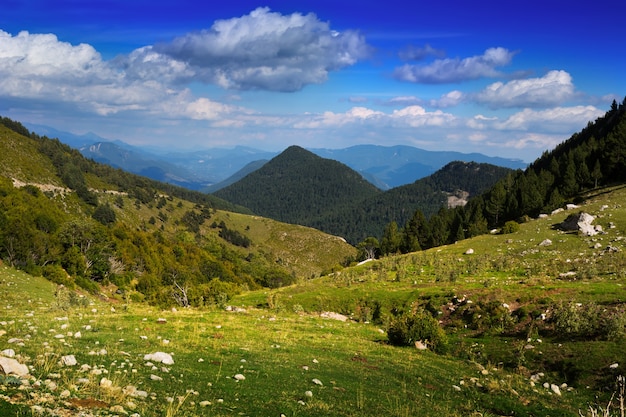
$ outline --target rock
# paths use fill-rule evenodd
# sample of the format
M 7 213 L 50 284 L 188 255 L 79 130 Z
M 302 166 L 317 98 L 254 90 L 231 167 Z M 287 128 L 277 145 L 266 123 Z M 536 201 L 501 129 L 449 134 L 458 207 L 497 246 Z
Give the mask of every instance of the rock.
M 29 371 L 27 366 L 18 362 L 17 360 L 10 358 L 0 356 L 0 370 L 3 374 L 8 375 L 15 375 L 21 377 L 28 375 Z
M 467 255 L 474 254 L 474 250 L 471 248 L 470 248 L 466 250 L 465 253 Z
M 312 382 L 317 385 L 323 386 L 323 383 L 318 379 L 313 379 Z
M 153 361 L 162 363 L 166 365 L 173 365 L 174 363 L 172 356 L 166 353 L 162 352 L 156 352 L 151 354 L 147 354 L 144 356 L 144 360 L 149 361 Z
M 113 384 L 112 381 L 105 377 L 101 378 L 99 385 L 103 388 L 111 388 Z
M 152 374 L 151 373 L 150 378 L 151 380 L 156 381 L 161 381 L 164 379 L 159 376 Z
M 609 368 L 612 369 L 616 369 L 620 366 L 619 365 L 618 363 L 614 363 L 610 365 Z
M 312 398 L 313 396 L 313 395 L 312 391 L 305 391 L 305 396 L 308 398 Z
M 61 358 L 61 363 L 65 366 L 73 366 L 77 365 L 77 361 L 74 355 L 66 355 Z
M 212 402 L 204 400 L 206 401 L 202 401 L 198 404 L 202 407 L 206 407 L 212 404 L 210 403 Z
M 0 355 L 4 356 L 8 358 L 13 358 L 15 355 L 15 351 L 12 349 L 6 349 L 1 352 L 0 351 Z
M 452 385 L 452 387 L 455 391 L 460 392 L 461 390 L 461 388 L 460 387 L 456 385 Z
M 542 241 L 539 245 L 540 246 L 548 246 L 552 245 L 552 241 L 550 239 L 546 239 Z
M 415 347 L 419 350 L 426 350 L 429 348 L 421 341 L 416 341 L 415 343 Z
M 322 312 L 319 317 L 332 319 L 344 322 L 348 320 L 348 317 L 344 315 L 338 313 L 332 312 Z
M 595 217 L 587 213 L 581 211 L 581 212 L 568 216 L 565 220 L 558 225 L 561 230 L 566 231 L 579 231 L 585 235 L 589 236 L 593 236 L 599 233 L 597 229 L 591 224 L 595 219 Z
M 551 384 L 550 387 L 550 388 L 556 395 L 561 396 L 561 392 L 559 386 L 555 384 Z
M 235 376 L 234 374 L 234 379 L 238 381 L 242 381 L 246 379 L 244 375 L 242 374 L 236 374 Z

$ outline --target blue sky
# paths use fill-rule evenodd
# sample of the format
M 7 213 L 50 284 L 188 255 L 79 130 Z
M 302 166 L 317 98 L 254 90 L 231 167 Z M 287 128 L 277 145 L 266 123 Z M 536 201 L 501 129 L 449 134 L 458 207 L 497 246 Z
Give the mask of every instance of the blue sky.
M 4 0 L 0 20 L 0 114 L 28 123 L 42 124 L 79 134 L 89 132 L 134 144 L 188 150 L 241 145 L 276 151 L 293 144 L 309 147 L 341 148 L 357 144 L 410 145 L 431 150 L 452 150 L 521 159 L 530 162 L 608 110 L 613 99 L 621 102 L 626 94 L 626 57 L 623 32 L 624 0 L 609 0 L 595 4 L 559 0 L 406 2 L 402 1 L 229 1 L 223 2 L 119 0 Z

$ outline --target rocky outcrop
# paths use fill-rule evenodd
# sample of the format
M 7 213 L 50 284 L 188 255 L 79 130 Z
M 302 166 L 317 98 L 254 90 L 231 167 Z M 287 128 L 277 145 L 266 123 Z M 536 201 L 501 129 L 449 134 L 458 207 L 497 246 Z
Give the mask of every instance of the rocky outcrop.
M 562 222 L 558 226 L 558 228 L 564 231 L 579 231 L 583 234 L 587 236 L 594 236 L 602 231 L 602 227 L 592 225 L 592 223 L 595 219 L 595 217 L 587 213 L 581 211 L 575 214 L 570 215 Z

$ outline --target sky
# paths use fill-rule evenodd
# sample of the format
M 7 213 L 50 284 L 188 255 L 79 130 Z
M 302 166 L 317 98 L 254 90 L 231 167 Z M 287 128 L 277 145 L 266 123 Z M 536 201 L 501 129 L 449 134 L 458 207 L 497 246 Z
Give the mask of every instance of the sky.
M 623 27 L 626 8 L 624 0 L 607 0 L 597 3 L 555 0 L 497 1 L 301 0 L 200 2 L 196 0 L 4 0 L 0 14 L 0 115 L 26 123 L 45 125 L 77 134 L 91 133 L 133 145 L 185 150 L 246 146 L 277 152 L 291 145 L 337 149 L 361 144 L 408 145 L 430 150 L 474 152 L 531 162 L 606 112 L 614 99 L 621 103 L 626 95 L 626 46 Z

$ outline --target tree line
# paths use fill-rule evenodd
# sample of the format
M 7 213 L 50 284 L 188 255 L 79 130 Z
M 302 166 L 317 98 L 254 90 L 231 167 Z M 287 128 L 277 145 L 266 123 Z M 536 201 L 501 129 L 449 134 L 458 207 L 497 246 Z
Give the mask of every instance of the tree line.
M 592 122 L 550 151 L 545 152 L 525 170 L 519 170 L 506 175 L 485 192 L 472 198 L 464 207 L 443 208 L 428 217 L 420 210 L 415 211 L 403 226 L 394 221 L 388 223 L 382 235 L 365 239 L 359 245 L 362 250 L 362 258 L 372 254 L 387 255 L 426 249 L 473 237 L 508 224 L 504 230 L 511 230 L 510 222 L 522 222 L 541 213 L 548 213 L 568 202 L 576 202 L 581 193 L 603 186 L 624 183 L 626 179 L 626 98 L 619 104 L 614 100 L 606 114 Z

